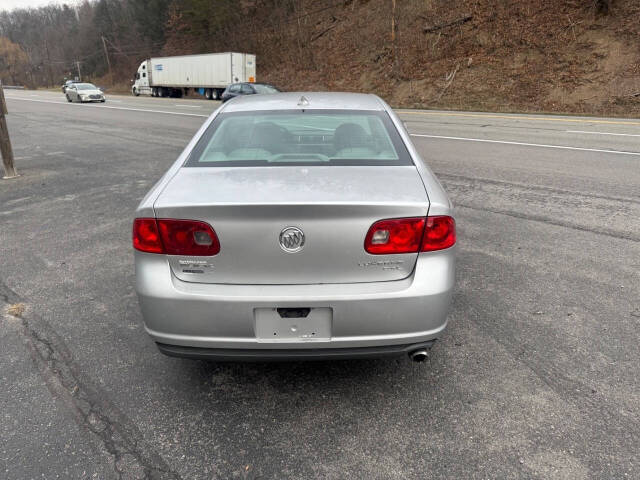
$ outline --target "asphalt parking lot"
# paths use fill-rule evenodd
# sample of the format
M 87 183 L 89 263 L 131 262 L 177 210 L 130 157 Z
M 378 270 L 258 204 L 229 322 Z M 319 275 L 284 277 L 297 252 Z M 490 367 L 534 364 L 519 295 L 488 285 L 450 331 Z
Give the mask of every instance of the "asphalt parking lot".
M 105 105 L 69 105 L 59 92 L 7 92 L 8 120 L 20 178 L 0 182 L 0 478 L 299 479 L 549 478 L 594 479 L 640 478 L 640 120 L 414 111 L 400 112 L 421 153 L 443 183 L 455 204 L 459 238 L 457 284 L 447 334 L 434 348 L 429 363 L 413 364 L 405 357 L 390 360 L 255 364 L 213 363 L 168 358 L 160 354 L 144 331 L 135 295 L 130 228 L 136 204 L 181 151 L 218 102 L 112 96 Z

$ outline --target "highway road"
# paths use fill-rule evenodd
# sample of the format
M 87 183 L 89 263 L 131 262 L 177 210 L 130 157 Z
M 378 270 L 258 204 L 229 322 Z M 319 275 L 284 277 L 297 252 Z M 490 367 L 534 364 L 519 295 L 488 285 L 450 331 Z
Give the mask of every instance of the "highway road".
M 416 365 L 404 357 L 388 360 L 261 364 L 207 363 L 163 357 L 145 334 L 135 296 L 130 227 L 135 206 L 218 104 L 212 101 L 109 96 L 106 104 L 70 105 L 59 92 L 7 91 L 8 121 L 20 177 L 0 183 L 0 478 L 340 479 L 345 478 L 389 479 L 460 478 L 620 479 L 640 477 L 640 120 L 628 119 L 399 110 L 421 154 L 443 182 L 455 205 L 459 236 L 457 284 L 447 335 L 434 347 L 430 362 Z

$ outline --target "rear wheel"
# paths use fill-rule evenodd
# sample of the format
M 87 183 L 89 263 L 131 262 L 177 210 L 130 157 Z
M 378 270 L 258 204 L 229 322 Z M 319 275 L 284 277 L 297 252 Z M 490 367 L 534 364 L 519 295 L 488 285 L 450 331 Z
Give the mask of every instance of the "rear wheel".
M 158 97 L 158 91 L 157 87 L 153 87 L 152 90 L 152 97 Z
M 140 94 L 138 90 L 134 87 L 132 90 L 133 95 L 135 96 L 139 96 Z
M 205 97 L 207 100 L 211 100 L 212 98 L 212 89 L 208 88 L 206 89 L 205 90 Z
M 66 94 L 66 98 L 68 102 L 72 102 L 71 98 L 67 95 Z
M 211 98 L 213 100 L 218 100 L 220 97 L 220 91 L 217 89 L 212 89 L 212 93 Z

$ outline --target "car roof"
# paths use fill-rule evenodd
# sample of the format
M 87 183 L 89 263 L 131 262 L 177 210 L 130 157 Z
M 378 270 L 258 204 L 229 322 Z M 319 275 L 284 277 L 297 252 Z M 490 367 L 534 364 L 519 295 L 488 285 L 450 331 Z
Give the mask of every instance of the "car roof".
M 252 86 L 255 85 L 259 85 L 270 86 L 276 88 L 274 85 L 268 83 L 256 82 L 235 82 L 237 83 L 230 84 L 229 87 L 237 85 L 243 86 L 241 85 L 248 85 Z
M 373 110 L 378 111 L 387 110 L 384 103 L 377 95 L 370 94 L 335 92 L 285 92 L 266 95 L 252 95 L 236 97 L 233 101 L 224 104 L 223 112 L 238 112 L 260 110 L 294 110 L 302 107 L 306 110 L 317 109 L 362 110 Z

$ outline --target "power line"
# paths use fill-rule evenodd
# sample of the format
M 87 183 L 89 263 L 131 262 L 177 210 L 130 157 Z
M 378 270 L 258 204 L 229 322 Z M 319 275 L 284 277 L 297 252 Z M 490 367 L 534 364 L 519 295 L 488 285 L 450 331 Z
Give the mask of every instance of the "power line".
M 73 63 L 77 60 L 50 60 L 46 61 L 42 61 L 38 64 L 46 65 L 65 64 L 75 64 Z M 99 50 L 96 51 L 83 57 L 78 57 L 79 62 L 80 61 L 85 61 L 90 58 L 102 52 Z

